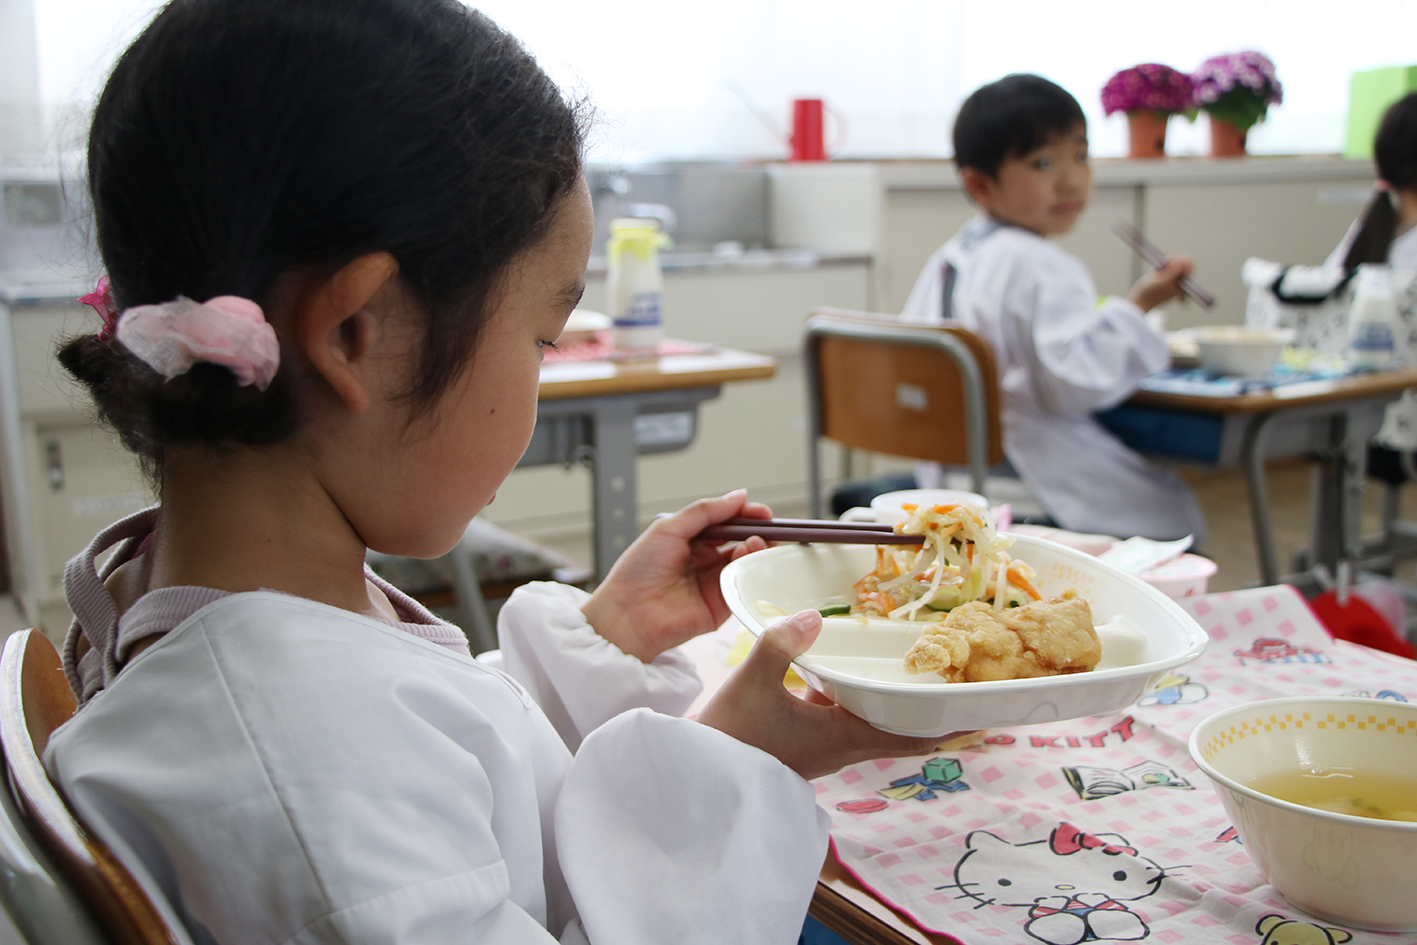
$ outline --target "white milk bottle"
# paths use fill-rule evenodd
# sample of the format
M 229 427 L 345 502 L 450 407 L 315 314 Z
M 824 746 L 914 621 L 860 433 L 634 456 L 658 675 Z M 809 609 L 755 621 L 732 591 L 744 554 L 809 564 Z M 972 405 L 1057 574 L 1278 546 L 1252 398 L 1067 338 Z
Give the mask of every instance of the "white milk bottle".
M 1396 318 L 1396 298 L 1393 289 L 1391 268 L 1385 264 L 1361 264 L 1359 268 L 1353 298 L 1348 315 L 1348 342 L 1347 363 L 1351 369 L 1370 371 L 1383 370 L 1389 367 L 1394 357 L 1394 326 Z
M 660 233 L 657 219 L 619 218 L 611 221 L 607 253 L 607 294 L 614 327 L 614 347 L 623 350 L 654 350 L 662 337 L 662 305 L 663 279 L 657 250 L 667 241 L 665 235 Z

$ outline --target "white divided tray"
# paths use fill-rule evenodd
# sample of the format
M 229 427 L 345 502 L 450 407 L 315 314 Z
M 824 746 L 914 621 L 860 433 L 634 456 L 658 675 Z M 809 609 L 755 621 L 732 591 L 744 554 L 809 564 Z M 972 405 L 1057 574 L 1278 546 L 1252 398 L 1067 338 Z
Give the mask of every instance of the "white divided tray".
M 1102 661 L 1092 672 L 1027 679 L 948 684 L 935 674 L 909 675 L 902 659 L 923 628 L 917 622 L 849 617 L 826 618 L 820 638 L 796 663 L 799 673 L 815 688 L 876 727 L 897 733 L 926 736 L 1114 713 L 1134 704 L 1164 673 L 1199 656 L 1208 641 L 1203 630 L 1179 605 L 1141 580 L 1114 569 L 1091 556 L 1042 539 L 1017 535 L 1008 552 L 1036 569 L 1038 592 L 1051 598 L 1072 587 L 1089 602 L 1103 650 Z M 875 567 L 876 549 L 872 545 L 799 544 L 780 546 L 740 558 L 722 571 L 721 586 L 731 612 L 756 635 L 786 614 L 851 599 L 853 585 Z

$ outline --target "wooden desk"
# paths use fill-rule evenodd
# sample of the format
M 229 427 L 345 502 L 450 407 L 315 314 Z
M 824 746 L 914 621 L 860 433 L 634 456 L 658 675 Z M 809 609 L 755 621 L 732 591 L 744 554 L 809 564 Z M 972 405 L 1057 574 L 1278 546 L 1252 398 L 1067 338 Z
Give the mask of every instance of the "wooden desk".
M 1262 584 L 1273 585 L 1281 579 L 1273 541 L 1264 467 L 1266 457 L 1315 453 L 1322 461 L 1312 496 L 1311 561 L 1334 569 L 1341 558 L 1355 557 L 1359 540 L 1367 445 L 1380 427 L 1386 405 L 1398 398 L 1403 390 L 1417 386 L 1417 370 L 1410 369 L 1288 385 L 1275 390 L 1220 397 L 1140 391 L 1127 400 L 1127 405 L 1220 416 L 1222 424 L 1219 448 L 1212 465 L 1221 468 L 1241 464 L 1246 468 L 1252 519 Z
M 638 533 L 636 462 L 637 455 L 683 449 L 691 443 L 697 430 L 698 405 L 719 395 L 723 383 L 772 377 L 777 363 L 771 357 L 727 349 L 715 349 L 706 353 L 670 355 L 644 361 L 558 361 L 545 364 L 541 371 L 536 430 L 518 466 L 587 463 L 591 468 L 595 577 L 598 581 Z
M 808 911 L 812 918 L 853 945 L 955 945 L 955 940 L 922 931 L 869 892 L 840 864 L 830 850 Z

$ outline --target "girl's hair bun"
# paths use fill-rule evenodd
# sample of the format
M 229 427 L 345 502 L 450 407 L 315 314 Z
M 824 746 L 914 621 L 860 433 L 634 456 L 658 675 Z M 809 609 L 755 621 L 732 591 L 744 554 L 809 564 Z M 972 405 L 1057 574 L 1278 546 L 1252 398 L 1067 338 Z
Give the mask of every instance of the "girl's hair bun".
M 296 267 L 333 270 L 366 253 L 387 250 L 399 261 L 400 277 L 426 310 L 425 345 L 408 395 L 415 408 L 432 404 L 467 363 L 497 280 L 510 260 L 545 235 L 554 208 L 582 171 L 583 110 L 567 100 L 515 38 L 456 0 L 172 0 L 120 58 L 100 97 L 89 134 L 88 169 L 99 245 L 118 308 L 235 294 L 266 306 L 275 278 Z M 60 360 L 92 393 L 100 413 L 143 458 L 159 465 L 166 447 L 180 443 L 261 444 L 281 440 L 300 424 L 299 389 L 285 360 L 268 390 L 239 387 L 227 369 L 202 363 L 186 374 L 166 381 L 113 341 L 85 335 L 64 345 Z

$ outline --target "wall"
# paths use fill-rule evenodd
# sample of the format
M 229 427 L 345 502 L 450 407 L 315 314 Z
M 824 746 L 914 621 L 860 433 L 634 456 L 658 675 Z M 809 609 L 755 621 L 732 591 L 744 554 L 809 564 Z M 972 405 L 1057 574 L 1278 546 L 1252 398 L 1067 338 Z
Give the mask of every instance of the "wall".
M 43 150 L 44 134 L 40 105 L 39 78 L 33 0 L 0 0 L 0 162 L 33 159 Z
M 1074 232 L 1058 241 L 1090 267 L 1101 294 L 1125 294 L 1145 265 L 1110 230 L 1119 219 L 1133 223 L 1166 251 L 1192 255 L 1196 261 L 1195 278 L 1218 298 L 1211 312 L 1188 303 L 1173 303 L 1168 309 L 1168 328 L 1239 322 L 1243 319 L 1244 293 L 1239 267 L 1250 255 L 1290 263 L 1321 264 L 1360 212 L 1374 180 L 1371 163 L 1330 158 L 1251 158 L 1227 160 L 1096 161 L 1094 197 Z M 775 245 L 849 247 L 876 257 L 874 296 L 883 311 L 899 312 L 926 258 L 976 212 L 961 190 L 951 163 L 831 164 L 811 166 L 786 164 L 770 169 L 773 184 L 770 229 Z

